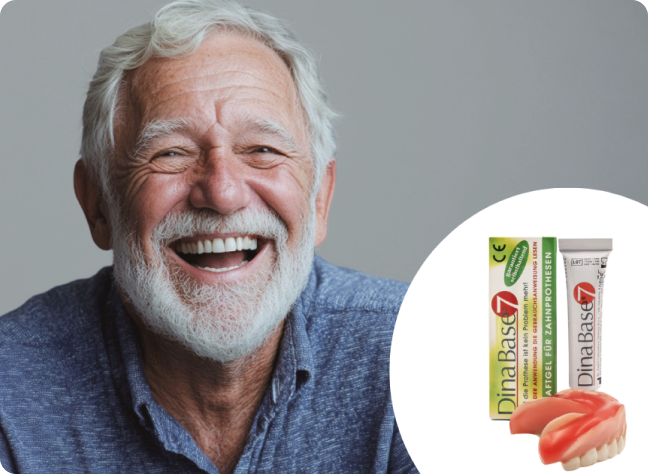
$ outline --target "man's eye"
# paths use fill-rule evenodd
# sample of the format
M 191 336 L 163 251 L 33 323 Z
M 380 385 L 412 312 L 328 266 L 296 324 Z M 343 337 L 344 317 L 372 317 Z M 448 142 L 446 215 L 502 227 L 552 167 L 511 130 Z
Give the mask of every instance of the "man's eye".
M 276 150 L 270 147 L 264 147 L 266 146 L 262 147 L 259 147 L 254 150 L 255 152 L 260 153 L 273 153 L 278 154 L 280 153 Z
M 158 153 L 154 155 L 153 159 L 160 158 L 178 158 L 183 156 L 183 153 L 180 152 L 176 150 L 169 150 L 167 151 L 163 151 Z

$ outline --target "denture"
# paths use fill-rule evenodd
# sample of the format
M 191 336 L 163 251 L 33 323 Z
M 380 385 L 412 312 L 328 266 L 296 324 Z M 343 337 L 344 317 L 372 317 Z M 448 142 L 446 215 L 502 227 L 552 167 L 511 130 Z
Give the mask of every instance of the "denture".
M 526 433 L 539 435 L 540 439 L 538 448 L 541 461 L 545 464 L 560 462 L 565 470 L 570 471 L 610 459 L 624 450 L 626 439 L 626 425 L 625 407 L 614 398 L 604 393 L 592 391 L 570 389 L 560 392 L 555 395 L 527 402 L 516 409 L 510 417 L 510 434 Z

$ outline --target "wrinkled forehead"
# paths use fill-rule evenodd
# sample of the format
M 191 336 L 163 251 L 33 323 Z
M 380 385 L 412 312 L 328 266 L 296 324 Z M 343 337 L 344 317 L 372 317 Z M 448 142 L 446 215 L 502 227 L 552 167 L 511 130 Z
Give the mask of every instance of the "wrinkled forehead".
M 295 131 L 298 136 L 307 137 L 305 116 L 290 69 L 277 53 L 252 37 L 236 33 L 215 33 L 205 40 L 195 52 L 187 57 L 176 59 L 154 59 L 128 74 L 125 81 L 126 101 L 130 117 L 129 129 L 134 132 L 154 120 L 166 120 L 182 117 L 190 117 L 207 123 L 250 112 L 279 122 Z

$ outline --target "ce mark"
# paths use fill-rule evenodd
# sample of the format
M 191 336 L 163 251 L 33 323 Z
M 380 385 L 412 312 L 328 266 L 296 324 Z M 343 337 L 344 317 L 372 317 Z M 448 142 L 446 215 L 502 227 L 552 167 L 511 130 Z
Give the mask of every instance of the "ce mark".
M 494 244 L 493 243 L 493 248 L 495 251 L 496 252 L 502 252 L 505 250 L 506 246 L 505 243 L 503 246 L 499 247 Z M 503 262 L 506 258 L 506 255 L 504 254 L 501 259 L 496 258 L 496 255 L 493 255 L 494 262 L 495 261 L 499 263 Z

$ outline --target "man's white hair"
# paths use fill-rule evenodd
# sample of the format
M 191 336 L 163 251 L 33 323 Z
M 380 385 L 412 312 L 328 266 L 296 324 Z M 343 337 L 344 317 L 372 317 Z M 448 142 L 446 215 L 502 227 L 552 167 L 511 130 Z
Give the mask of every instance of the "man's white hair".
M 244 6 L 235 0 L 180 0 L 171 3 L 159 10 L 151 22 L 134 28 L 117 38 L 114 44 L 101 52 L 98 68 L 90 84 L 83 112 L 83 131 L 81 157 L 94 179 L 98 181 L 108 202 L 118 203 L 111 184 L 111 163 L 115 149 L 114 124 L 120 87 L 126 73 L 141 66 L 153 58 L 179 58 L 191 55 L 210 34 L 218 32 L 235 32 L 250 36 L 275 51 L 287 65 L 292 75 L 306 117 L 310 140 L 311 153 L 313 157 L 314 175 L 311 198 L 315 196 L 326 167 L 337 151 L 332 122 L 336 115 L 327 105 L 327 99 L 319 80 L 316 61 L 311 52 L 277 19 L 269 15 Z

